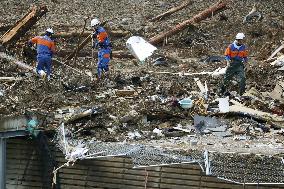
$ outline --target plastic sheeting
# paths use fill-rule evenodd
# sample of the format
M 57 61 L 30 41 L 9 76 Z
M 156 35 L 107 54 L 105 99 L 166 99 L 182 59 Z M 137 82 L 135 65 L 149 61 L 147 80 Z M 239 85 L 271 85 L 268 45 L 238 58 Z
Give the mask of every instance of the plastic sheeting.
M 126 47 L 130 50 L 131 54 L 135 57 L 140 61 L 142 62 L 143 61 L 147 58 L 152 55 L 155 50 L 157 50 L 157 48 L 146 41 L 141 37 L 137 36 L 133 36 L 129 38 L 126 43 Z

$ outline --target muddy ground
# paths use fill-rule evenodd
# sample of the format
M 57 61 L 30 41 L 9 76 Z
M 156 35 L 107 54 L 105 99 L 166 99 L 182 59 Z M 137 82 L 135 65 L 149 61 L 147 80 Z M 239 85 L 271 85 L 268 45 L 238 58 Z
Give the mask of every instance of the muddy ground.
M 208 99 L 203 102 L 200 98 L 199 90 L 192 76 L 150 73 L 150 71 L 162 72 L 166 71 L 175 73 L 182 71 L 192 73 L 214 70 L 225 65 L 225 62 L 203 62 L 208 56 L 217 55 L 223 55 L 224 50 L 233 40 L 236 33 L 243 32 L 247 35 L 245 42 L 250 50 L 249 65 L 246 65 L 247 91 L 254 88 L 259 92 L 272 92 L 278 80 L 283 80 L 283 73 L 263 61 L 281 44 L 284 36 L 283 30 L 284 24 L 283 10 L 284 2 L 275 0 L 254 1 L 244 0 L 240 1 L 230 1 L 227 9 L 211 18 L 194 25 L 177 35 L 169 38 L 167 45 L 158 45 L 158 51 L 144 65 L 133 59 L 121 59 L 115 58 L 111 60 L 111 72 L 110 79 L 99 83 L 90 79 L 90 77 L 78 74 L 64 66 L 54 63 L 53 79 L 48 83 L 28 73 L 21 71 L 14 65 L 1 59 L 0 70 L 0 76 L 20 76 L 25 78 L 21 81 L 0 83 L 0 90 L 3 94 L 0 98 L 0 116 L 22 115 L 28 112 L 36 113 L 41 119 L 41 128 L 52 130 L 56 128 L 61 121 L 58 115 L 62 110 L 83 109 L 93 108 L 99 112 L 91 116 L 69 123 L 76 137 L 93 138 L 103 141 L 122 141 L 126 140 L 157 145 L 170 145 L 180 148 L 194 148 L 209 149 L 217 151 L 232 151 L 277 154 L 284 153 L 283 132 L 280 128 L 283 124 L 276 124 L 270 121 L 261 121 L 243 116 L 227 114 L 216 114 L 212 109 L 217 108 L 218 87 L 223 78 L 206 75 L 198 76 L 202 82 L 207 82 L 209 93 Z M 193 15 L 217 2 L 216 0 L 193 1 L 193 4 L 161 21 L 151 22 L 147 20 L 183 1 L 152 1 L 133 0 L 111 1 L 54 1 L 46 2 L 49 10 L 48 14 L 44 17 L 20 40 L 10 48 L 9 53 L 30 65 L 35 65 L 35 62 L 22 56 L 23 43 L 33 36 L 43 32 L 47 27 L 52 27 L 55 32 L 76 30 L 81 31 L 86 17 L 90 18 L 97 16 L 107 22 L 107 27 L 111 30 L 121 30 L 131 32 L 124 38 L 112 38 L 114 49 L 128 51 L 125 46 L 126 40 L 133 35 L 138 35 L 148 39 L 168 29 L 185 20 L 190 19 Z M 42 3 L 26 0 L 22 1 L 6 0 L 0 2 L 1 12 L 0 25 L 5 26 L 11 25 L 23 16 L 33 4 Z M 219 137 L 212 134 L 199 134 L 193 127 L 194 115 L 214 116 L 224 124 L 231 135 L 227 137 Z M 232 92 L 230 99 L 237 99 L 248 107 L 255 108 L 270 113 L 276 113 L 283 118 L 283 103 L 276 102 L 272 99 L 262 97 L 257 100 L 253 97 L 247 98 L 242 98 Z M 65 63 L 84 72 L 92 73 L 95 78 L 96 70 L 96 58 L 91 57 L 91 48 L 89 44 L 82 51 L 89 52 L 89 56 L 82 57 Z M 73 50 L 81 39 L 75 38 L 56 38 L 59 53 L 64 50 Z M 191 110 L 185 110 L 178 106 L 177 101 L 186 97 L 190 97 L 196 101 L 200 101 L 209 108 L 197 104 Z M 260 21 L 254 20 L 248 23 L 243 23 L 244 16 L 250 12 L 254 4 L 263 17 Z M 114 91 L 119 89 L 130 88 L 135 90 L 137 94 L 129 97 L 118 97 Z M 161 56 L 165 56 L 168 66 L 154 66 L 152 61 Z M 190 132 L 181 132 L 172 128 L 178 126 L 192 131 Z M 155 128 L 160 129 L 163 134 L 152 133 Z M 232 85 L 230 91 L 236 91 L 238 86 Z M 64 62 L 65 56 L 55 58 Z M 190 145 L 191 141 L 197 140 L 197 145 Z

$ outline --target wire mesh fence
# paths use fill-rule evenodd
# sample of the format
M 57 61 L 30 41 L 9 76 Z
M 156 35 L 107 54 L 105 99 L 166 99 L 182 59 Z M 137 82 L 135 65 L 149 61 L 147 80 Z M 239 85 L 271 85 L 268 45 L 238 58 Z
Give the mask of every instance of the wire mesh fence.
M 129 157 L 132 159 L 134 168 L 142 167 L 157 166 L 186 163 L 198 163 L 203 171 L 208 175 L 216 176 L 221 179 L 230 181 L 235 183 L 258 184 L 284 184 L 284 159 L 280 156 L 263 156 L 251 154 L 225 153 L 202 151 L 195 150 L 189 151 L 168 149 L 146 145 L 114 142 L 110 142 L 86 141 L 78 139 L 74 139 L 71 132 L 62 125 L 58 129 L 58 131 L 54 141 L 59 148 L 64 153 L 67 160 L 75 162 L 78 159 L 92 159 L 104 157 L 123 156 Z

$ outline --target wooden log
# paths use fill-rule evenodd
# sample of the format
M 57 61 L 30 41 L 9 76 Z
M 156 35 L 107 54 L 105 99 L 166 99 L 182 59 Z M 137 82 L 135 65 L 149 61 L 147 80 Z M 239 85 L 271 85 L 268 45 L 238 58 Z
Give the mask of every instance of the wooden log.
M 67 38 L 76 37 L 80 37 L 80 34 L 81 33 L 76 30 L 72 30 L 74 31 L 64 32 L 57 32 L 52 36 L 55 38 Z M 115 30 L 114 31 L 110 31 L 109 33 L 110 37 L 123 37 L 127 36 L 130 32 L 129 31 Z M 92 34 L 92 31 L 85 31 L 81 36 L 82 37 L 87 37 Z M 42 35 L 44 34 L 43 32 Z
M 180 10 L 181 10 L 191 4 L 192 4 L 192 1 L 186 1 L 184 2 L 180 5 L 176 7 L 174 7 L 167 11 L 149 20 L 152 21 L 161 20 L 166 17 Z
M 85 111 L 77 114 L 75 114 L 68 118 L 64 120 L 64 123 L 69 123 L 73 121 L 77 120 L 84 117 L 90 116 L 92 113 L 92 109 L 89 109 Z
M 24 35 L 32 26 L 36 24 L 36 23 L 42 16 L 46 14 L 48 10 L 46 6 L 42 6 L 38 7 L 34 6 L 27 14 L 14 24 L 14 26 L 10 29 L 2 36 L 1 36 L 0 40 L 3 46 L 5 46 L 14 42 Z
M 37 74 L 36 70 L 37 69 L 24 63 L 11 56 L 7 55 L 6 53 L 0 52 L 0 58 L 4 59 L 10 62 L 15 64 L 21 69 L 31 72 L 35 74 Z
M 225 1 L 220 1 L 220 2 L 205 10 L 194 16 L 194 17 L 179 24 L 170 30 L 157 35 L 157 36 L 152 37 L 149 42 L 154 45 L 159 43 L 163 41 L 165 38 L 170 37 L 176 34 L 177 34 L 188 27 L 188 26 L 201 21 L 209 17 L 213 16 L 213 14 L 215 14 L 225 9 L 227 2 Z

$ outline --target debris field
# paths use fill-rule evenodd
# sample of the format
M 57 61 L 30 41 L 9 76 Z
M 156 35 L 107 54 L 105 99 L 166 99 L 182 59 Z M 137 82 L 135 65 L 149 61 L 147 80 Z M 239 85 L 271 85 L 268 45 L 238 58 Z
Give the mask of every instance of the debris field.
M 50 0 L 46 7 L 48 11 L 24 31 L 19 31 L 19 37 L 15 37 L 10 43 L 2 42 L 0 58 L 0 117 L 36 114 L 40 123 L 40 129 L 53 132 L 62 123 L 71 130 L 75 138 L 111 142 L 128 142 L 186 150 L 191 149 L 208 150 L 222 152 L 233 152 L 278 155 L 284 154 L 284 82 L 283 71 L 284 61 L 282 48 L 271 57 L 274 51 L 283 44 L 284 17 L 283 12 L 284 2 L 275 0 L 265 1 L 224 1 L 226 6 L 205 19 L 188 24 L 181 30 L 157 42 L 153 42 L 156 36 L 175 27 L 219 2 L 215 0 L 196 1 L 162 0 L 140 1 L 142 0 L 102 1 L 56 1 Z M 227 65 L 223 55 L 226 47 L 233 42 L 235 34 L 241 32 L 246 34 L 245 43 L 249 49 L 249 62 L 246 66 L 246 93 L 242 96 L 238 95 L 238 83 L 233 81 L 227 96 L 221 96 L 217 93 L 224 76 L 218 72 Z M 55 32 L 57 51 L 53 61 L 53 71 L 52 80 L 48 82 L 37 77 L 33 72 L 18 65 L 19 61 L 33 68 L 36 64 L 34 51 L 27 49 L 26 42 L 34 36 L 43 34 L 47 27 L 52 27 Z M 95 16 L 103 20 L 113 43 L 113 58 L 110 63 L 110 77 L 99 82 L 95 79 L 96 75 L 97 51 L 92 52 L 91 41 L 79 48 L 79 44 L 91 34 L 90 21 Z M 31 10 L 31 5 L 39 7 L 43 5 L 30 0 L 18 1 L 1 1 L 0 35 L 4 35 L 15 23 Z M 154 45 L 158 50 L 144 62 L 140 62 L 131 55 L 125 44 L 130 36 L 140 36 Z M 184 3 L 184 7 L 175 12 L 156 19 L 152 18 Z M 191 103 L 190 107 L 186 107 L 181 100 L 187 100 Z

